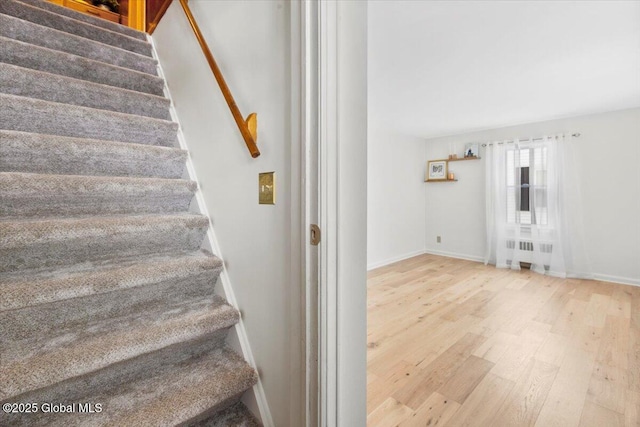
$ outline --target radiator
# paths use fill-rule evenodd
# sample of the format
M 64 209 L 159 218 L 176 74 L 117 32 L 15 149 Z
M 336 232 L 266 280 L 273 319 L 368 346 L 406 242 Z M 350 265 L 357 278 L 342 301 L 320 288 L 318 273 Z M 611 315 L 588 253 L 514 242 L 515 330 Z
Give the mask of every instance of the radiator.
M 520 252 L 520 262 L 531 263 L 532 261 L 532 253 L 534 249 L 534 245 L 533 241 L 529 240 L 519 240 L 518 245 Z M 551 253 L 553 249 L 553 244 L 548 242 L 540 242 L 540 249 L 542 253 Z M 506 245 L 507 249 L 515 249 L 516 245 L 515 240 L 507 240 Z M 509 265 L 511 260 L 508 260 Z

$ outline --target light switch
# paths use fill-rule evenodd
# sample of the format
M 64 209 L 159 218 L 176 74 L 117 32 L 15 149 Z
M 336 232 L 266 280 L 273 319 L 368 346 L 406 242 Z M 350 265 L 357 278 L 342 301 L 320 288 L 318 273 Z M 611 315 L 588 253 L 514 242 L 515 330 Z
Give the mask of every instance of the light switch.
M 266 204 L 275 205 L 276 196 L 275 179 L 275 172 L 267 172 L 263 173 L 259 173 L 259 204 Z

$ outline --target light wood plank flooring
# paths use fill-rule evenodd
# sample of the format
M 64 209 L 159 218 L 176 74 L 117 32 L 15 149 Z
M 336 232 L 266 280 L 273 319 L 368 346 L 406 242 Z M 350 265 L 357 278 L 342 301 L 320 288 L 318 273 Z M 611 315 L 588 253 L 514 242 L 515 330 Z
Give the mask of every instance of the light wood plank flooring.
M 497 269 L 477 263 L 430 255 L 423 255 L 369 272 L 368 282 L 368 426 L 492 426 L 587 427 L 640 426 L 640 288 L 597 281 L 565 280 L 538 275 L 527 270 L 516 272 Z

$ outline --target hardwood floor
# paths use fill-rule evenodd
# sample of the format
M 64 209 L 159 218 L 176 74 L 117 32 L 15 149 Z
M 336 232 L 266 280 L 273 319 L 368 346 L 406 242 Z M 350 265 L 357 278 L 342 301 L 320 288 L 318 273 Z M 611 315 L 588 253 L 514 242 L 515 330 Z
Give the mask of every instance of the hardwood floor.
M 640 427 L 640 288 L 597 281 L 567 280 L 542 276 L 526 270 L 519 272 L 503 270 L 473 262 L 430 255 L 423 255 L 371 271 L 368 278 L 368 394 L 367 398 L 368 426 L 480 426 L 484 427 L 529 426 L 547 427 L 554 426 Z

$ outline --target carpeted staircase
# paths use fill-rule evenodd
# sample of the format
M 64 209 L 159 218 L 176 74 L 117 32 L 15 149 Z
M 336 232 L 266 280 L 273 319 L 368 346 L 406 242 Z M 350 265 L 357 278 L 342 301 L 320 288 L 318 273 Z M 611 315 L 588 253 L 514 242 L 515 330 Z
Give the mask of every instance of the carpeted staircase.
M 224 344 L 228 330 L 238 322 L 239 312 L 213 291 L 223 263 L 201 247 L 210 221 L 206 217 L 189 211 L 197 183 L 184 179 L 186 152 L 177 147 L 178 124 L 171 121 L 169 100 L 164 97 L 164 82 L 157 74 L 157 64 L 145 34 L 40 0 L 0 0 L 0 401 L 6 411 L 8 403 L 38 403 L 35 413 L 0 413 L 0 425 L 129 426 L 255 426 L 260 425 L 238 399 L 257 382 L 257 372 Z M 72 413 L 52 410 L 74 404 Z

